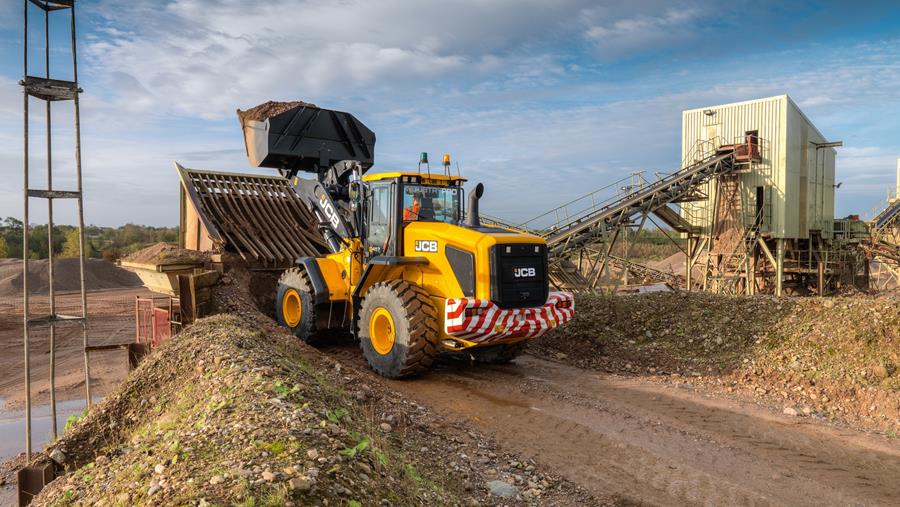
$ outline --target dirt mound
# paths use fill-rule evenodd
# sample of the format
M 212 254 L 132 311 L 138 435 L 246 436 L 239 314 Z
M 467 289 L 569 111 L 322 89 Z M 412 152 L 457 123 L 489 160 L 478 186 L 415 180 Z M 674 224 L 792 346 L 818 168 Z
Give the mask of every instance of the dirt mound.
M 311 103 L 300 101 L 292 101 L 284 102 L 269 101 L 244 111 L 238 109 L 237 114 L 242 126 L 247 121 L 257 121 L 262 122 L 271 117 L 275 116 L 293 108 L 300 106 L 316 108 L 317 106 Z
M 141 287 L 141 281 L 135 274 L 123 269 L 108 261 L 100 259 L 85 259 L 85 286 L 88 291 L 107 289 L 130 288 Z M 80 291 L 80 271 L 78 258 L 54 259 L 54 290 L 58 292 Z M 14 259 L 0 259 L 0 297 L 12 297 L 22 295 L 23 280 L 22 261 Z M 46 259 L 29 261 L 29 294 L 47 294 L 49 290 L 49 263 Z
M 168 243 L 160 242 L 133 253 L 123 258 L 122 261 L 144 264 L 189 264 L 202 262 L 205 258 L 204 254 L 197 251 L 184 249 Z
M 812 414 L 882 431 L 900 431 L 900 297 L 870 297 L 779 299 L 764 296 L 740 297 L 699 293 L 675 292 L 620 297 L 582 296 L 577 299 L 575 319 L 571 324 L 530 344 L 530 351 L 580 366 L 622 373 L 664 375 L 668 379 L 706 385 L 759 398 L 793 413 Z
M 676 273 L 683 273 L 685 268 L 686 257 L 683 252 L 678 252 L 662 260 L 649 263 L 649 266 L 665 272 Z
M 284 505 L 288 500 L 306 505 L 345 505 L 349 500 L 386 499 L 396 505 L 459 502 L 451 493 L 433 492 L 405 468 L 416 469 L 395 451 L 385 430 L 367 420 L 334 384 L 299 354 L 296 346 L 280 336 L 267 335 L 235 315 L 221 315 L 200 321 L 148 359 L 120 390 L 52 447 L 63 451 L 71 476 L 52 482 L 33 505 L 54 505 L 59 503 L 92 504 L 104 498 L 114 498 L 121 504 L 185 505 L 202 498 L 214 504 L 245 504 Z

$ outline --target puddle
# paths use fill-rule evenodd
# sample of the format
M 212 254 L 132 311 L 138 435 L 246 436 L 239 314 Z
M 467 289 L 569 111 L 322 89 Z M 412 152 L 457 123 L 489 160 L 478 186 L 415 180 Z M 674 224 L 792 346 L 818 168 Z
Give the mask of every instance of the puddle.
M 24 409 L 6 412 L 0 412 L 0 462 L 25 451 L 25 418 Z M 52 438 L 50 404 L 36 405 L 32 407 L 32 452 L 39 452 Z M 81 414 L 86 406 L 85 399 L 57 402 L 57 417 L 58 432 L 61 436 L 68 416 Z M 102 399 L 98 398 L 95 403 Z

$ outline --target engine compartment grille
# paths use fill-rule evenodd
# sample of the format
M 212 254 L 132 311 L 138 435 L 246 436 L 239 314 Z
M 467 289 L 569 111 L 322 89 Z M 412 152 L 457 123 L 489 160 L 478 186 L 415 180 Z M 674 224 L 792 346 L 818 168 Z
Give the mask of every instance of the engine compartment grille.
M 534 307 L 541 306 L 546 302 L 549 292 L 547 247 L 542 244 L 498 244 L 491 248 L 490 254 L 491 268 L 491 300 L 502 309 Z

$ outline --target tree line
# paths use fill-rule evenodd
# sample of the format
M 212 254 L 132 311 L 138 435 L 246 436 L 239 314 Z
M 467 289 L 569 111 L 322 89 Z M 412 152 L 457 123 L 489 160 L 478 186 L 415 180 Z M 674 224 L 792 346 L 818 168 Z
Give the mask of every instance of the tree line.
M 149 245 L 159 242 L 174 243 L 178 241 L 178 227 L 155 227 L 132 224 L 127 224 L 116 228 L 90 225 L 85 227 L 85 253 L 87 257 L 102 258 L 113 261 Z M 0 222 L 0 258 L 22 258 L 23 242 L 23 222 L 13 217 L 7 217 Z M 75 257 L 79 256 L 78 227 L 67 225 L 53 225 L 53 253 L 55 257 Z M 49 253 L 48 228 L 46 224 L 29 226 L 29 259 L 46 259 Z

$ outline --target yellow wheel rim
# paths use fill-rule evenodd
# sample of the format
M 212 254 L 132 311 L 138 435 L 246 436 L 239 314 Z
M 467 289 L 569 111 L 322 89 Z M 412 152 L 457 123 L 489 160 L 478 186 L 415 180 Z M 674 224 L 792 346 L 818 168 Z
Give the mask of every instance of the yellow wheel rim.
M 303 312 L 301 299 L 299 293 L 294 289 L 290 289 L 286 291 L 282 301 L 282 314 L 284 317 L 285 323 L 291 328 L 296 327 L 300 324 Z
M 392 350 L 395 340 L 395 329 L 393 319 L 389 311 L 383 307 L 379 307 L 374 312 L 370 320 L 369 327 L 369 334 L 372 345 L 376 352 L 381 355 L 387 355 Z

